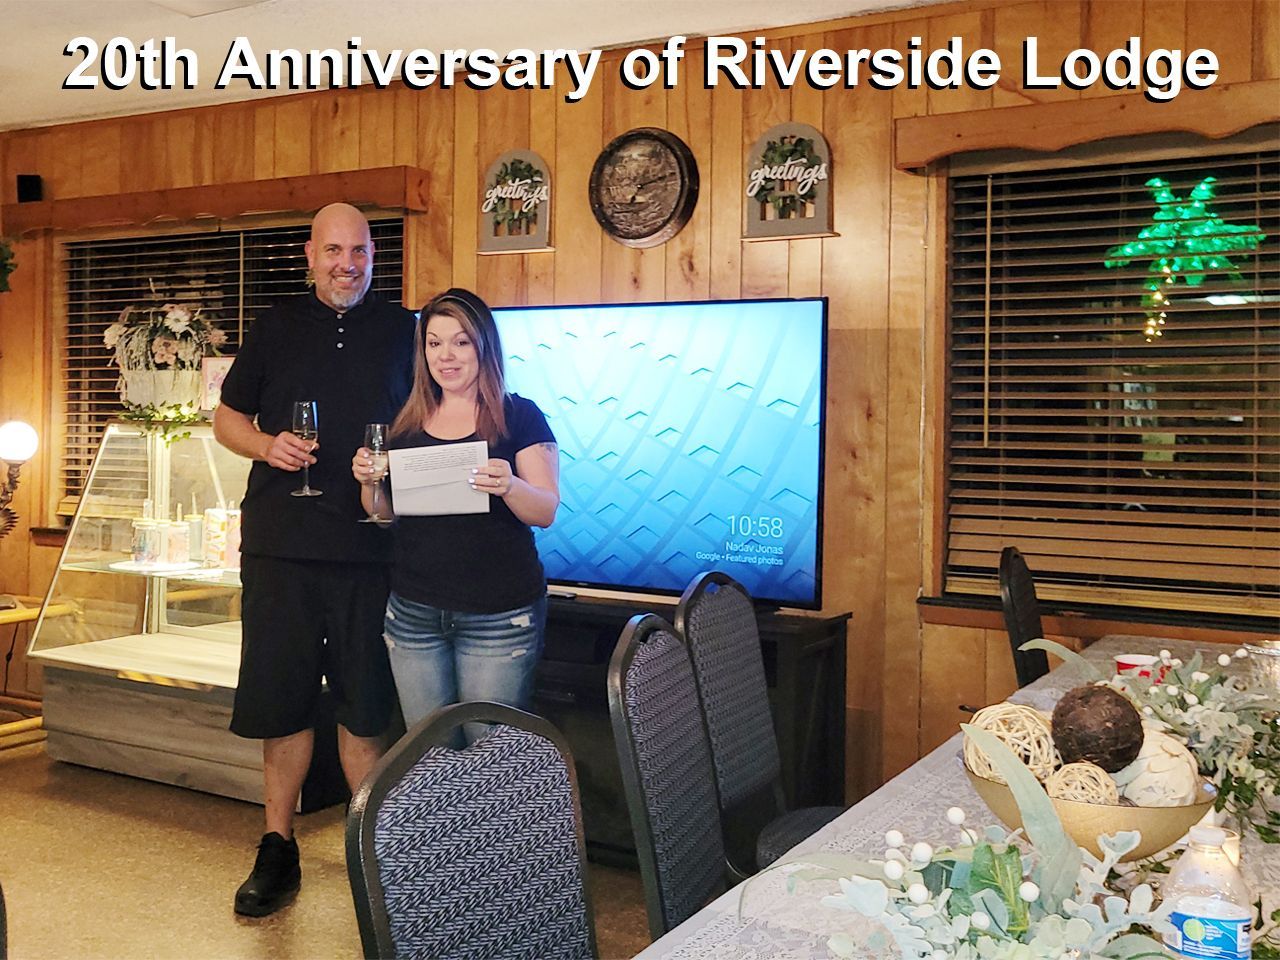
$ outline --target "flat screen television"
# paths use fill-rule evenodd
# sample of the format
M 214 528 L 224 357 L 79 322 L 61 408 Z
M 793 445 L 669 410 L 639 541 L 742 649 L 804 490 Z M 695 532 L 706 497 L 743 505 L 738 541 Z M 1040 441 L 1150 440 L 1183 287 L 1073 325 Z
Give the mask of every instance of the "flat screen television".
M 820 608 L 826 333 L 825 298 L 503 308 L 494 310 L 502 341 L 508 390 L 533 400 L 546 415 L 559 444 L 561 506 L 553 526 L 536 532 L 538 549 L 550 582 L 644 592 L 681 592 L 698 572 L 717 568 L 741 582 L 756 600 L 777 606 Z

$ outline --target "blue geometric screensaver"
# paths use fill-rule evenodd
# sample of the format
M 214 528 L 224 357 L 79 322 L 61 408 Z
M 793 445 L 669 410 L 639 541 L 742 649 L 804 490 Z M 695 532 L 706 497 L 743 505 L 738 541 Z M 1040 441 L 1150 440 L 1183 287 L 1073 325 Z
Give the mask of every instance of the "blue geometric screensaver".
M 718 569 L 741 581 L 755 598 L 785 605 L 817 606 L 825 304 L 822 299 L 501 309 L 495 310 L 504 350 L 508 390 L 533 400 L 545 413 L 559 445 L 561 506 L 553 526 L 535 533 L 548 578 L 564 583 L 680 592 L 700 570 Z

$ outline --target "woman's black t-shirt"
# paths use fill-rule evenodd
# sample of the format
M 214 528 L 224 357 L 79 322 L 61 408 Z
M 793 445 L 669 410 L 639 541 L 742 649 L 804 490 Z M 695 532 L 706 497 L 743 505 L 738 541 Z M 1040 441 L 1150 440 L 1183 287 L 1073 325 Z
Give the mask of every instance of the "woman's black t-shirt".
M 496 613 L 528 605 L 543 596 L 547 586 L 530 527 L 516 517 L 500 497 L 491 496 L 489 513 L 439 516 L 403 516 L 396 520 L 392 588 L 402 598 L 444 609 L 472 613 Z M 555 443 L 555 438 L 541 410 L 531 401 L 511 393 L 505 400 L 507 435 L 489 445 L 489 457 L 507 460 L 515 473 L 515 455 L 521 450 L 539 443 Z M 418 430 L 392 439 L 389 446 L 396 449 L 475 441 L 478 435 L 445 441 Z

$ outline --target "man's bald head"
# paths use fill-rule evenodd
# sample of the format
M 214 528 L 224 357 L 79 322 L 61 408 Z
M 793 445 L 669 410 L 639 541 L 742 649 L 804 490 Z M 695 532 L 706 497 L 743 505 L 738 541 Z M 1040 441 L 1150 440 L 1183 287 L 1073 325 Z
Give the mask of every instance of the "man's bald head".
M 322 208 L 313 219 L 310 239 L 304 248 L 314 278 L 316 295 L 322 302 L 339 312 L 345 312 L 360 302 L 366 294 L 371 282 L 374 248 L 367 219 L 356 207 L 345 203 L 334 203 Z

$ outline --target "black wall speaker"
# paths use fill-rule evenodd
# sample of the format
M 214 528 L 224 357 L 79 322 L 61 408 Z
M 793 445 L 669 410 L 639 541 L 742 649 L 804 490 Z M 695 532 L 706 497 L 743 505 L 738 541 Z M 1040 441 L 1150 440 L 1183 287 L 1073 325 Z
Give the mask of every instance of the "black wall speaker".
M 43 197 L 42 179 L 39 175 L 29 174 L 20 174 L 16 175 L 17 198 L 19 203 L 41 201 Z

